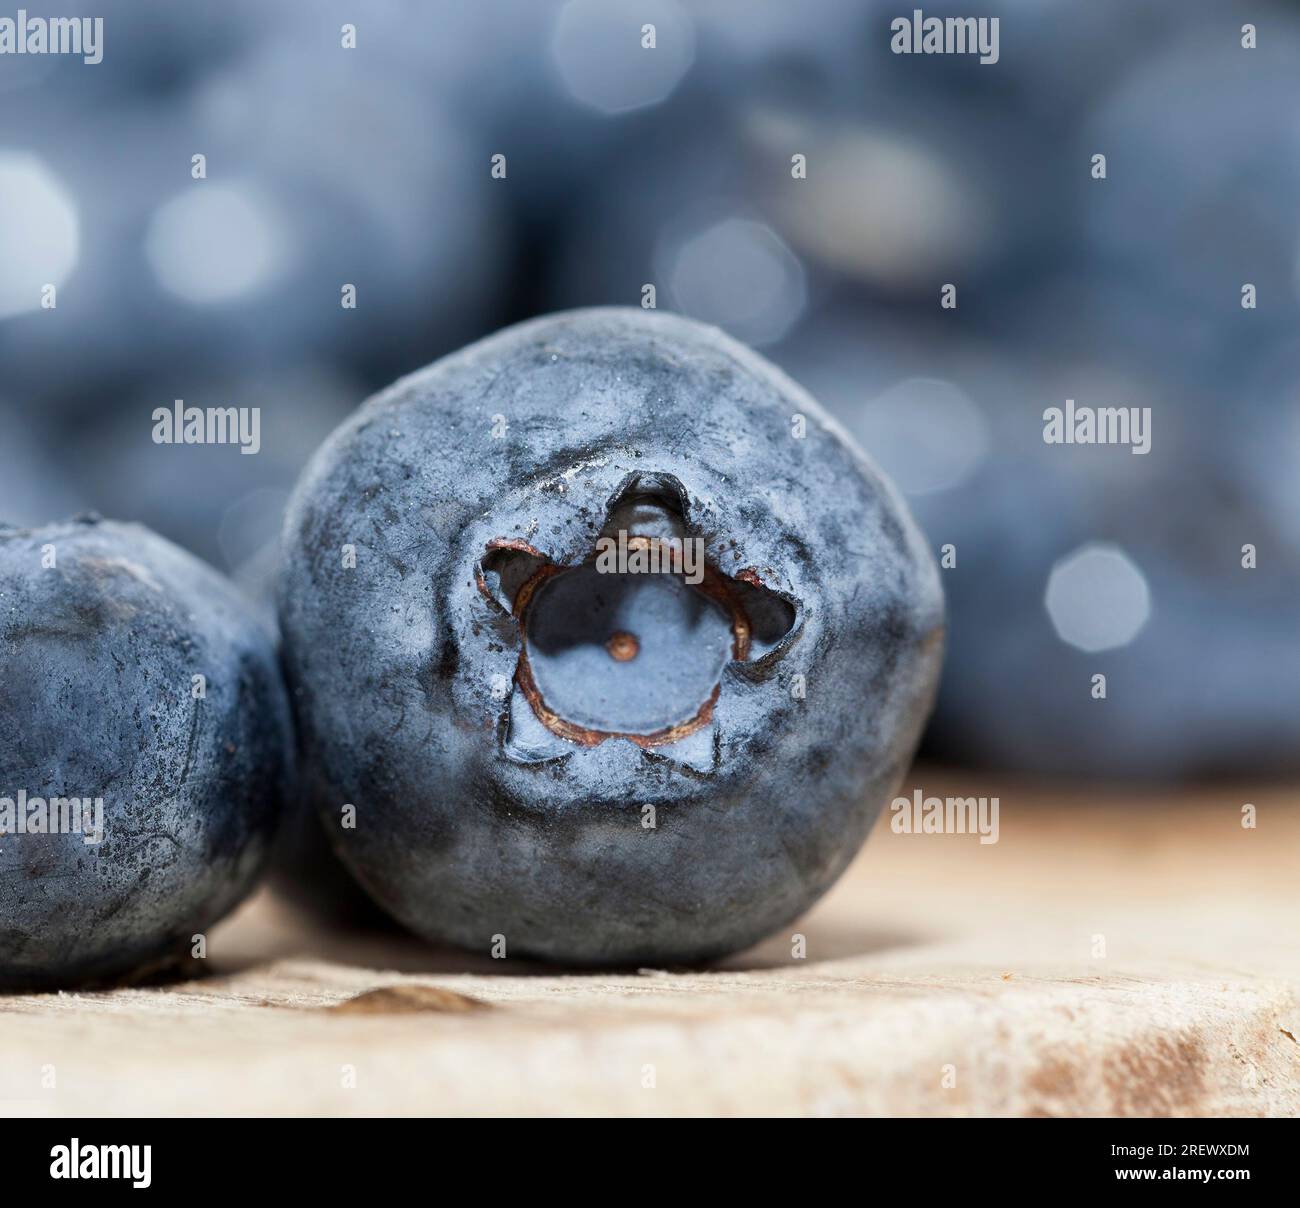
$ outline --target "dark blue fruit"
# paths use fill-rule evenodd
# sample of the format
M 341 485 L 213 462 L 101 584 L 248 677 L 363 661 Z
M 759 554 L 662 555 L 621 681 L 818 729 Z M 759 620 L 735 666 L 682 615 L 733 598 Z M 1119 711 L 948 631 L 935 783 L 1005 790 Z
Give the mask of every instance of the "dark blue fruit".
M 519 325 L 439 362 L 373 398 L 317 454 L 289 505 L 280 600 L 285 656 L 314 797 L 342 858 L 385 909 L 420 934 L 479 949 L 582 963 L 677 962 L 708 958 L 747 946 L 802 913 L 842 872 L 906 770 L 932 701 L 943 639 L 938 569 L 893 488 L 803 391 L 756 355 L 709 326 L 630 309 L 570 312 Z
M 60 987 L 164 966 L 194 951 L 195 937 L 235 906 L 250 889 L 264 861 L 290 770 L 290 726 L 273 639 L 255 623 L 236 589 L 213 570 L 146 529 L 89 518 L 30 530 L 0 524 L 0 652 L 5 690 L 0 695 L 0 897 L 0 987 Z

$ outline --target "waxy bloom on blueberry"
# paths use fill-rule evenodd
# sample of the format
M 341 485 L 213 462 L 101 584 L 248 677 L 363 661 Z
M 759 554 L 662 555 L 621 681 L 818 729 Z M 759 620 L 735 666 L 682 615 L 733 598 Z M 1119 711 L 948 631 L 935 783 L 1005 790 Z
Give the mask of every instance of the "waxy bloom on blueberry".
M 253 886 L 268 850 L 291 769 L 290 721 L 272 635 L 255 623 L 251 607 L 219 573 L 142 527 L 86 518 L 29 530 L 0 524 L 0 909 L 0 988 L 55 988 L 157 968 L 206 950 L 206 929 L 234 907 Z
M 311 791 L 338 852 L 380 904 L 417 933 L 475 948 L 582 963 L 665 963 L 709 958 L 749 945 L 803 913 L 842 873 L 906 771 L 933 698 L 942 645 L 942 600 L 936 564 L 893 488 L 809 397 L 764 360 L 714 329 L 681 318 L 608 308 L 560 314 L 508 329 L 401 381 L 369 402 L 319 451 L 289 506 L 280 599 L 285 655 Z

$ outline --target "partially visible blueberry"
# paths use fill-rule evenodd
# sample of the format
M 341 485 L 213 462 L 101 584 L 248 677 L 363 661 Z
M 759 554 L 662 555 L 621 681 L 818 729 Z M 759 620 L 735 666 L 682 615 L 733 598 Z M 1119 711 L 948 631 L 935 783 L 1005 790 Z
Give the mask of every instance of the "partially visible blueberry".
M 56 437 L 42 415 L 33 408 L 25 411 L 9 404 L 9 400 L 0 400 L 0 513 L 12 524 L 38 524 L 50 515 L 67 515 L 87 506 L 90 500 L 84 481 L 70 471 L 67 458 L 60 455 Z
M 778 351 L 784 365 L 816 393 L 897 482 L 936 552 L 951 545 L 952 562 L 943 575 L 949 617 L 947 651 L 938 705 L 926 736 L 927 752 L 949 761 L 1051 775 L 1179 780 L 1209 776 L 1294 773 L 1300 748 L 1300 660 L 1295 601 L 1300 588 L 1300 343 L 1236 372 L 1231 425 L 1220 414 L 1229 386 L 1212 378 L 1193 392 L 1174 332 L 1149 323 L 1145 371 L 1128 349 L 1099 351 L 1060 335 L 1045 355 L 1025 355 L 1014 367 L 981 343 L 895 331 L 872 316 L 850 312 L 820 321 Z M 1126 445 L 1065 447 L 1043 441 L 1043 410 L 1068 398 L 1086 406 L 1150 407 L 1150 451 L 1136 457 Z M 1258 550 L 1258 568 L 1244 566 L 1246 544 Z M 855 327 L 874 334 L 850 339 Z
M 125 395 L 116 409 L 83 421 L 68 439 L 71 461 L 78 466 L 76 484 L 102 513 L 138 522 L 202 558 L 260 597 L 260 576 L 245 571 L 271 572 L 277 551 L 283 508 L 294 481 L 319 443 L 354 407 L 360 392 L 354 380 L 345 375 L 301 366 L 288 370 L 245 374 L 158 376 L 142 391 Z M 156 411 L 174 414 L 176 396 L 183 394 L 185 408 L 239 410 L 238 440 L 229 443 L 155 444 Z
M 280 604 L 286 663 L 318 807 L 339 853 L 383 907 L 419 934 L 477 948 L 588 964 L 699 960 L 745 947 L 796 917 L 835 882 L 906 771 L 932 700 L 942 648 L 942 601 L 936 565 L 894 489 L 808 395 L 766 362 L 717 330 L 681 318 L 620 308 L 551 315 L 504 331 L 403 380 L 373 399 L 318 452 L 288 507 Z M 702 575 L 593 568 L 598 538 L 622 533 L 648 550 L 679 536 L 703 541 Z
M 1091 263 L 1124 267 L 1151 289 L 1166 291 L 1180 308 L 1197 312 L 1231 359 L 1264 334 L 1285 338 L 1294 331 L 1300 310 L 1296 265 L 1300 252 L 1300 132 L 1295 119 L 1296 61 L 1300 51 L 1300 25 L 1277 11 L 1257 48 L 1242 50 L 1240 30 L 1192 22 L 1159 53 L 1147 57 L 1118 90 L 1097 107 L 1079 137 L 1076 158 L 1107 153 L 1107 177 L 1086 208 L 1086 249 Z M 1243 309 L 1241 289 L 1248 282 L 1257 289 L 1258 307 Z M 1155 211 L 1162 215 L 1154 224 L 1143 216 Z
M 271 635 L 255 623 L 235 588 L 207 566 L 142 527 L 84 517 L 38 529 L 0 526 L 0 829 L 0 987 L 60 987 L 163 966 L 194 952 L 198 937 L 246 896 L 263 864 L 291 767 L 290 722 Z
M 165 382 L 164 402 L 220 375 L 260 380 L 269 372 L 303 363 L 347 367 L 376 382 L 488 329 L 503 296 L 508 187 L 490 177 L 489 155 L 514 146 L 481 138 L 464 111 L 409 48 L 439 37 L 436 21 L 423 40 L 413 38 L 406 20 L 368 21 L 361 51 L 342 50 L 339 28 L 356 17 L 339 4 L 339 20 L 280 21 L 241 2 L 232 15 L 198 20 L 172 48 L 143 36 L 127 51 L 106 22 L 110 48 L 98 67 L 65 62 L 69 87 L 50 80 L 10 92 L 0 80 L 8 120 L 0 158 L 0 338 L 7 395 L 96 421 L 117 400 Z M 139 57 L 144 86 L 137 97 L 114 85 L 124 59 Z M 185 66 L 199 32 L 207 53 Z M 46 284 L 57 287 L 53 310 L 42 306 Z M 94 105 L 77 85 L 94 75 Z M 169 78 L 147 84 L 154 70 Z

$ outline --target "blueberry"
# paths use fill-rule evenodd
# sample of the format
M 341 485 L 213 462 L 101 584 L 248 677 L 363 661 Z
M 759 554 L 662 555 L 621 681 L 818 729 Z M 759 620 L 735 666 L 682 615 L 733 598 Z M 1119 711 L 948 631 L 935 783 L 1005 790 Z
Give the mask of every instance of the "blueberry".
M 162 405 L 217 377 L 239 374 L 256 381 L 299 364 L 347 366 L 377 383 L 488 328 L 503 296 L 508 190 L 490 177 L 489 155 L 514 146 L 481 138 L 410 46 L 423 45 L 402 21 L 369 24 L 361 51 L 340 47 L 340 26 L 356 17 L 340 10 L 338 21 L 269 21 L 241 2 L 230 15 L 199 20 L 172 44 L 142 36 L 93 67 L 50 60 L 58 74 L 11 92 L 1 83 L 9 122 L 0 155 L 0 344 L 7 394 L 97 422 L 112 401 L 160 389 Z M 123 60 L 140 61 L 140 95 L 127 91 Z M 55 309 L 42 308 L 44 285 L 56 286 Z M 209 46 L 201 61 L 190 62 L 195 40 Z M 109 72 L 88 91 L 76 82 Z
M 55 428 L 38 411 L 8 405 L 7 400 L 0 399 L 0 480 L 4 485 L 3 507 L 6 518 L 16 524 L 38 523 L 49 515 L 67 515 L 87 507 L 85 483 L 69 473 L 66 456 L 60 456 L 60 440 Z
M 1231 358 L 1266 331 L 1281 339 L 1291 335 L 1300 316 L 1294 270 L 1300 241 L 1296 216 L 1300 201 L 1300 134 L 1294 121 L 1296 84 L 1295 61 L 1300 52 L 1300 27 L 1279 19 L 1276 29 L 1253 50 L 1242 50 L 1240 32 L 1207 24 L 1187 29 L 1159 53 L 1149 56 L 1091 116 L 1079 139 L 1078 156 L 1106 150 L 1109 170 L 1103 189 L 1092 189 L 1085 232 L 1088 255 L 1094 263 L 1125 266 L 1151 288 L 1166 291 L 1186 309 L 1199 311 L 1213 337 Z M 1258 289 L 1259 308 L 1243 311 L 1241 289 L 1248 282 Z M 1159 206 L 1163 221 L 1152 224 L 1136 216 L 1152 204 Z M 1195 350 L 1196 333 L 1189 333 L 1188 346 Z M 1213 90 L 1201 86 L 1207 78 L 1216 81 Z
M 942 598 L 936 566 L 894 489 L 808 395 L 759 357 L 716 330 L 676 316 L 598 308 L 541 318 L 504 331 L 399 382 L 367 403 L 316 455 L 288 506 L 279 602 L 286 663 L 316 801 L 340 855 L 381 905 L 418 934 L 474 948 L 578 963 L 691 962 L 742 948 L 798 916 L 842 873 L 906 770 L 933 697 L 942 646 Z M 698 538 L 704 562 L 688 564 Z
M 953 563 L 944 573 L 949 635 L 938 706 L 926 734 L 926 752 L 946 762 L 1058 776 L 1178 781 L 1210 776 L 1294 774 L 1300 749 L 1300 660 L 1295 604 L 1300 585 L 1300 414 L 1300 342 L 1254 364 L 1240 356 L 1234 381 L 1211 377 L 1194 393 L 1184 379 L 1182 335 L 1147 324 L 1145 368 L 1124 354 L 1063 334 L 1012 365 L 978 342 L 891 329 L 868 311 L 818 316 L 816 330 L 778 350 L 785 367 L 809 385 L 902 489 L 933 549 L 952 545 Z M 1043 410 L 1073 396 L 1081 406 L 1150 406 L 1149 453 L 1137 457 L 1125 445 L 1064 447 L 1043 442 Z M 1221 422 L 1222 397 L 1237 397 L 1231 426 Z M 1242 565 L 1246 542 L 1259 549 L 1258 569 Z M 1132 306 L 1125 312 L 1136 329 L 1141 317 Z
M 66 440 L 78 469 L 76 484 L 87 493 L 98 511 L 142 523 L 228 574 L 255 594 L 260 585 L 244 572 L 252 566 L 273 570 L 284 503 L 296 478 L 319 443 L 355 406 L 358 390 L 352 378 L 303 366 L 288 370 L 215 376 L 190 372 L 175 393 L 183 393 L 186 408 L 236 408 L 256 417 L 256 455 L 244 455 L 237 443 L 157 445 L 151 439 L 155 409 L 172 410 L 174 381 L 157 379 L 139 394 L 124 393 L 119 408 L 82 421 Z
M 0 525 L 0 626 L 5 690 L 0 699 L 0 986 L 37 988 L 67 986 L 162 966 L 192 952 L 196 937 L 236 905 L 250 889 L 265 857 L 290 767 L 289 716 L 272 638 L 255 624 L 237 591 L 209 567 L 143 528 L 89 518 L 33 530 Z

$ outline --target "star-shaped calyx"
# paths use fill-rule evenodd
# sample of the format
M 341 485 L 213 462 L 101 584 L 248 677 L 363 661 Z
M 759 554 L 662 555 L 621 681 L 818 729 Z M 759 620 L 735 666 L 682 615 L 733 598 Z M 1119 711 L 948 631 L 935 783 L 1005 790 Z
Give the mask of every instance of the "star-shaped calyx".
M 564 566 L 522 539 L 499 538 L 489 542 L 477 574 L 480 591 L 517 621 L 519 652 L 502 739 L 504 753 L 520 762 L 541 762 L 619 738 L 660 756 L 706 771 L 715 766 L 718 731 L 714 715 L 727 665 L 781 657 L 796 626 L 797 607 L 766 587 L 753 568 L 728 576 L 705 556 L 705 543 L 685 522 L 680 484 L 660 479 L 631 481 L 608 508 L 606 521 L 585 560 Z

